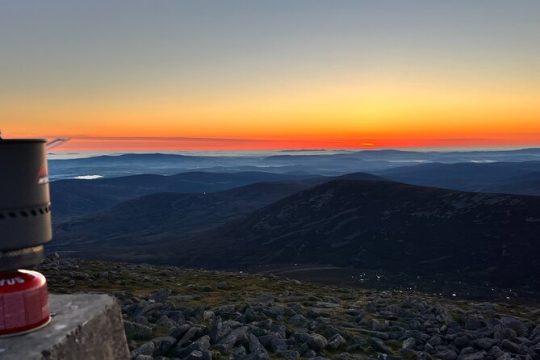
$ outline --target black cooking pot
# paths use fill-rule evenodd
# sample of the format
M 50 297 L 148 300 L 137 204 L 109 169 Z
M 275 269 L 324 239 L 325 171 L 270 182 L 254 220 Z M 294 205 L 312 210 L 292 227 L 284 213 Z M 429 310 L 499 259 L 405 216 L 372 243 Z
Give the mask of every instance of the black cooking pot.
M 35 266 L 43 259 L 43 245 L 52 239 L 51 213 L 46 152 L 46 141 L 42 139 L 0 139 L 0 271 L 8 271 Z

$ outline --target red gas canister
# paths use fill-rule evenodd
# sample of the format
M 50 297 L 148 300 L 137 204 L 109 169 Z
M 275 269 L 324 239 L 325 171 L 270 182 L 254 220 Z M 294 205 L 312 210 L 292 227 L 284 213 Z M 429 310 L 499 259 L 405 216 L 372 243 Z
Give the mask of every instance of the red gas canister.
M 46 278 L 41 274 L 35 271 L 21 270 L 10 272 L 0 272 L 0 336 L 7 336 L 25 333 L 39 328 L 47 324 L 50 320 Z

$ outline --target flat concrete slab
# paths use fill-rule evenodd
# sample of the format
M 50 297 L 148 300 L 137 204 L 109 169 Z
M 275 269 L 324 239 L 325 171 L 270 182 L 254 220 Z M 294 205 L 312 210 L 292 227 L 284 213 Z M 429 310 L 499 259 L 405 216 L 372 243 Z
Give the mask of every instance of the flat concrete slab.
M 6 338 L 0 338 L 0 360 L 57 360 L 74 359 L 97 360 L 124 360 L 129 359 L 129 352 L 123 326 L 121 310 L 115 299 L 108 295 L 90 294 L 76 294 L 72 295 L 49 295 L 50 308 L 53 318 L 50 324 L 40 330 L 23 335 Z

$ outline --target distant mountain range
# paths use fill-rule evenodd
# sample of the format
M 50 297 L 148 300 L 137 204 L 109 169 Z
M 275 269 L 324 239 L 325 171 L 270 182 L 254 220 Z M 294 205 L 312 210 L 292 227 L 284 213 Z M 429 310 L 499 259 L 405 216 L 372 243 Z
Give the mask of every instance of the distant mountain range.
M 50 175 L 53 180 L 74 178 L 78 176 L 95 176 L 114 177 L 149 173 L 167 175 L 190 171 L 223 172 L 260 171 L 278 173 L 291 173 L 309 175 L 325 175 L 332 176 L 354 172 L 373 172 L 400 166 L 411 166 L 423 163 L 495 162 L 540 161 L 540 149 L 533 148 L 528 149 L 497 151 L 416 151 L 380 150 L 311 152 L 291 151 L 274 155 L 256 154 L 230 155 L 224 156 L 197 154 L 186 155 L 174 154 L 128 154 L 112 156 L 108 155 L 85 158 L 54 160 L 49 160 Z
M 70 179 L 54 181 L 51 185 L 51 189 L 56 223 L 64 221 L 70 217 L 105 210 L 123 201 L 150 194 L 163 192 L 196 193 L 221 191 L 258 182 L 318 179 L 330 179 L 332 177 L 299 173 L 275 173 L 258 171 L 230 173 L 208 172 L 197 171 L 166 176 L 162 175 L 139 175 L 91 180 Z M 416 185 L 429 186 L 465 191 L 520 194 L 529 195 L 540 195 L 540 161 L 522 162 L 464 163 L 451 164 L 434 163 L 397 167 L 376 172 L 380 176 L 392 180 Z
M 459 163 L 453 164 L 433 163 L 402 167 L 376 172 L 380 175 L 388 179 L 417 185 L 432 186 L 460 190 L 482 192 L 495 192 L 534 195 L 540 195 L 540 161 L 530 161 L 526 162 L 505 162 L 483 163 Z
M 300 181 L 258 184 L 213 194 L 161 194 L 140 198 L 117 206 L 109 211 L 74 219 L 58 226 L 51 249 L 73 251 L 83 256 L 227 269 L 255 268 L 262 264 L 332 264 L 338 266 L 373 269 L 423 275 L 490 281 L 499 285 L 518 284 L 537 284 L 540 265 L 537 260 L 540 256 L 540 198 L 528 196 L 472 193 L 402 184 L 366 175 L 359 174 L 316 185 L 325 179 L 305 183 Z

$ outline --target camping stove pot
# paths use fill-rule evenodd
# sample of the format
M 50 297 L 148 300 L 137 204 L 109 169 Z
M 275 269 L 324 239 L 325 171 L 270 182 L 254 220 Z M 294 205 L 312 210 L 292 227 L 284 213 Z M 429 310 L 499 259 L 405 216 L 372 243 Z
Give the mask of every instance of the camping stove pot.
M 46 152 L 46 141 L 41 139 L 0 139 L 0 271 L 14 271 L 21 268 L 31 267 L 40 263 L 43 257 L 43 245 L 52 239 L 50 201 Z

